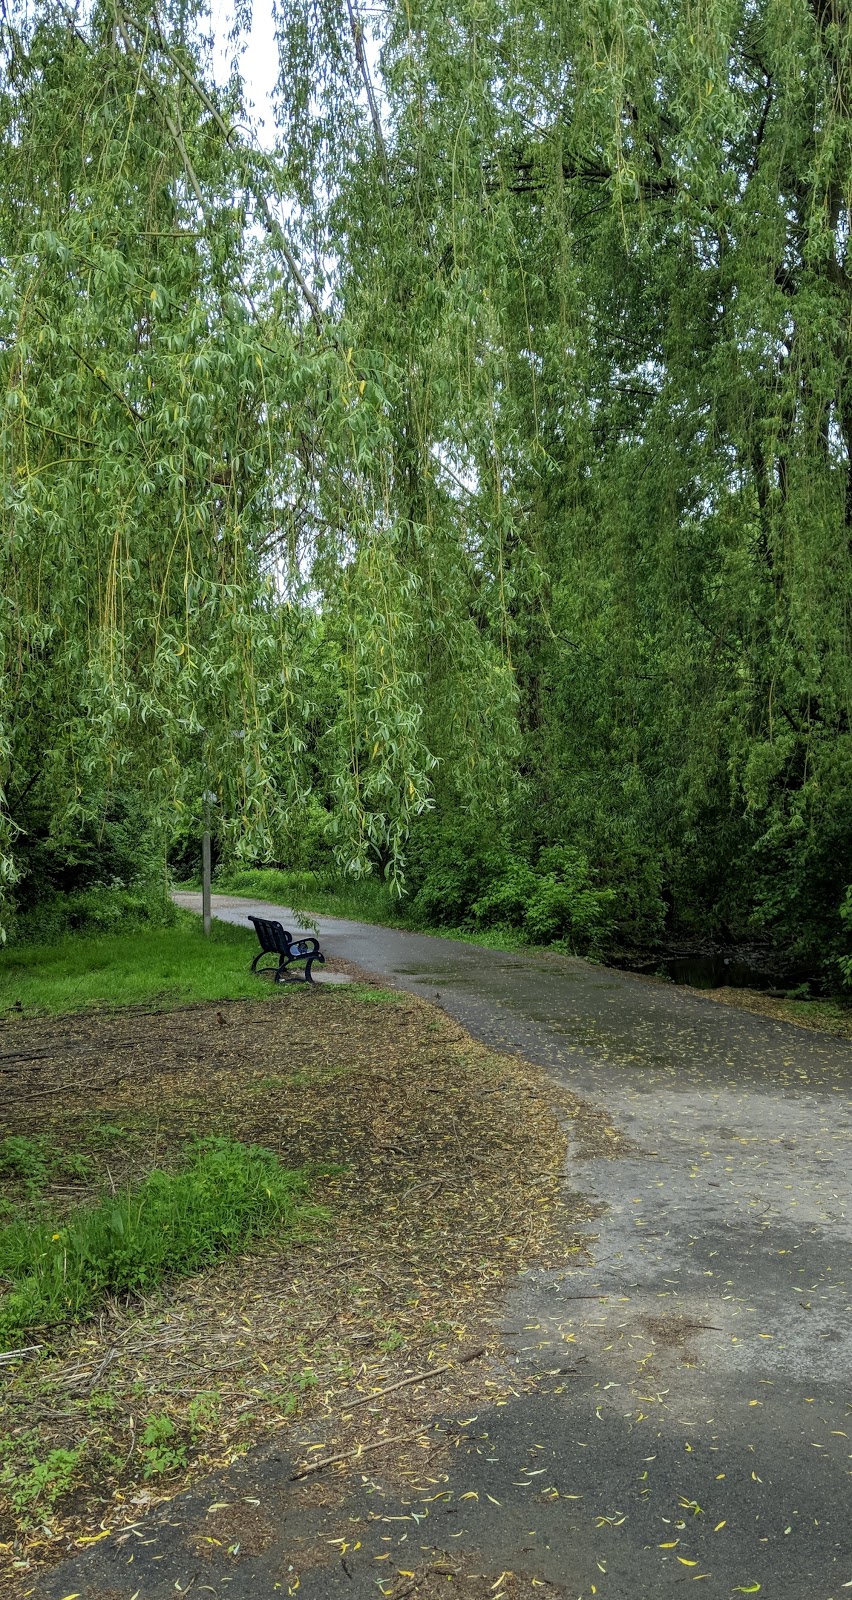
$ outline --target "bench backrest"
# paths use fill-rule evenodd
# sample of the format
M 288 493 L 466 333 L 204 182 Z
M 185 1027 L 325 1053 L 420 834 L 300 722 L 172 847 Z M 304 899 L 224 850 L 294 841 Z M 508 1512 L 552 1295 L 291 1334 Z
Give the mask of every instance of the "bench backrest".
M 262 950 L 283 955 L 287 955 L 293 936 L 277 921 L 264 919 L 249 915 L 248 920 L 253 924 Z

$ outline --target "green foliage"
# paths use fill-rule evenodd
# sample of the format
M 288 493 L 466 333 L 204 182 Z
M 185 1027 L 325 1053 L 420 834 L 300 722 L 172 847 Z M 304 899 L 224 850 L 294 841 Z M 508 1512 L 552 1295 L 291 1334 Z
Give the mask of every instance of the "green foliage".
M 29 1196 L 36 1195 L 46 1186 L 55 1164 L 55 1155 L 45 1139 L 39 1136 L 7 1135 L 0 1143 L 0 1177 L 10 1177 L 20 1181 Z
M 847 949 L 852 943 L 852 885 L 846 891 L 840 910 L 840 918 L 843 925 Z M 852 953 L 843 953 L 838 958 L 838 965 L 843 983 L 848 988 L 852 989 Z
M 279 1238 L 292 1237 L 323 1214 L 305 1199 L 310 1180 L 306 1172 L 284 1170 L 270 1151 L 221 1138 L 198 1141 L 189 1148 L 184 1169 L 171 1173 L 155 1170 L 135 1189 L 74 1210 L 60 1225 L 21 1218 L 0 1229 L 0 1275 L 13 1285 L 0 1300 L 0 1338 L 11 1341 L 29 1331 L 87 1315 L 104 1295 L 146 1292 L 166 1277 L 191 1273 L 260 1236 L 274 1232 Z
M 176 1425 L 167 1414 L 150 1416 L 142 1432 L 140 1443 L 140 1454 L 144 1462 L 143 1473 L 148 1478 L 183 1469 L 187 1463 L 187 1446 L 180 1441 Z
M 118 886 L 101 886 L 45 897 L 26 909 L 19 907 L 14 926 L 14 944 L 42 943 L 47 938 L 60 939 L 69 934 L 92 936 L 114 931 L 124 934 L 137 929 L 175 926 L 177 920 L 176 909 L 164 892 L 161 884 L 146 894 L 123 889 Z
M 8 1498 L 20 1529 L 27 1529 L 50 1518 L 58 1501 L 73 1485 L 86 1445 L 82 1445 L 73 1450 L 55 1448 L 42 1460 L 35 1460 L 23 1471 L 8 1459 L 0 1467 L 0 1486 Z
M 426 872 L 411 904 L 412 917 L 423 925 L 464 925 L 475 928 L 501 927 L 518 929 L 527 941 L 535 943 L 565 942 L 572 950 L 597 951 L 613 929 L 615 890 L 597 885 L 584 851 L 568 846 L 551 846 L 539 851 L 534 863 L 513 851 L 508 845 L 498 847 L 470 829 L 448 839 L 434 834 Z
M 550 847 L 541 851 L 535 868 L 512 858 L 484 896 L 472 904 L 471 914 L 478 923 L 505 923 L 521 927 L 532 942 L 543 943 L 564 940 L 572 949 L 591 950 L 599 948 L 612 927 L 615 890 L 597 888 L 592 881 L 588 860 L 582 852 L 568 847 Z
M 841 908 L 852 846 L 852 388 L 850 234 L 852 144 L 850 32 L 817 0 L 736 0 L 702 14 L 656 1 L 640 16 L 626 0 L 544 8 L 521 0 L 379 8 L 368 15 L 381 82 L 376 96 L 339 0 L 278 4 L 279 136 L 268 153 L 248 140 L 239 77 L 220 90 L 206 73 L 204 5 L 69 14 L 52 1 L 4 22 L 0 103 L 7 197 L 0 207 L 0 446 L 3 474 L 0 875 L 10 895 L 131 880 L 123 869 L 65 884 L 62 874 L 97 871 L 93 840 L 121 854 L 123 818 L 144 817 L 134 872 L 165 853 L 194 871 L 203 792 L 213 791 L 217 855 L 231 867 L 272 860 L 405 887 L 422 923 L 508 916 L 531 937 L 566 938 L 574 948 L 695 931 L 765 937 L 837 972 L 849 956 Z M 575 858 L 542 862 L 569 841 Z

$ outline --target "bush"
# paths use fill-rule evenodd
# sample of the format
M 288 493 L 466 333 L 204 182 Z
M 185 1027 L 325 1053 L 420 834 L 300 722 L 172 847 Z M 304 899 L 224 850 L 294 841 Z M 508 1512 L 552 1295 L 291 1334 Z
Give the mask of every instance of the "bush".
M 321 1217 L 321 1212 L 302 1198 L 308 1186 L 308 1173 L 283 1169 L 271 1151 L 223 1139 L 210 1139 L 191 1146 L 186 1168 L 174 1174 L 155 1169 L 139 1187 L 123 1196 L 105 1198 L 96 1207 L 79 1207 L 59 1228 L 21 1218 L 0 1230 L 0 1274 L 14 1285 L 0 1302 L 0 1337 L 15 1337 L 31 1328 L 55 1324 L 84 1315 L 105 1295 L 148 1290 L 167 1275 L 185 1275 L 279 1225 L 292 1234 L 301 1222 Z
M 852 884 L 847 889 L 839 913 L 840 917 L 847 939 L 852 939 Z M 838 955 L 837 962 L 844 987 L 852 989 L 852 953 Z
M 612 931 L 618 897 L 615 889 L 598 887 L 586 853 L 572 846 L 551 846 L 540 850 L 534 861 L 506 842 L 486 838 L 471 823 L 446 836 L 435 827 L 427 847 L 421 843 L 414 869 L 420 881 L 410 906 L 410 919 L 419 926 L 505 927 L 519 930 L 529 942 L 544 943 L 563 941 L 576 951 L 596 951 Z
M 479 924 L 507 922 L 513 926 L 521 926 L 525 935 L 534 943 L 563 941 L 575 950 L 597 950 L 613 927 L 615 890 L 595 887 L 587 858 L 581 851 L 567 846 L 553 846 L 540 851 L 536 868 L 512 858 L 486 894 L 471 905 L 472 914 Z
M 147 891 L 100 885 L 67 893 L 57 893 L 36 903 L 26 912 L 22 912 L 13 924 L 14 943 L 21 944 L 57 939 L 68 933 L 94 935 L 111 932 L 128 932 L 141 927 L 169 927 L 176 923 L 176 908 L 160 887 Z
M 486 837 L 478 826 L 466 820 L 449 828 L 430 817 L 418 828 L 411 841 L 408 866 L 411 887 L 414 891 L 409 904 L 409 918 L 417 926 L 458 926 L 471 923 L 471 906 L 503 873 L 510 858 L 506 847 Z

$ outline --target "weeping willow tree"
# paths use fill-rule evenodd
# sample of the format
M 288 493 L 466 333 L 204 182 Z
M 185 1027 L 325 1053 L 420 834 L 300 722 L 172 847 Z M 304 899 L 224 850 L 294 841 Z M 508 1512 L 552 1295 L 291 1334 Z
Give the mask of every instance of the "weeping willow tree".
M 739 931 L 754 925 L 811 948 L 837 943 L 852 842 L 849 625 L 852 504 L 852 269 L 848 256 L 852 163 L 852 18 L 841 0 L 756 0 L 635 7 L 620 0 L 553 6 L 447 1 L 389 7 L 365 50 L 366 23 L 349 6 L 280 7 L 283 71 L 311 82 L 293 112 L 305 215 L 339 270 L 335 289 L 356 341 L 378 345 L 399 378 L 392 409 L 394 506 L 424 533 L 404 554 L 420 585 L 443 589 L 446 618 L 416 629 L 430 748 L 442 754 L 434 794 L 451 827 L 468 802 L 453 789 L 462 766 L 441 741 L 459 713 L 443 701 L 447 670 L 471 622 L 512 677 L 519 744 L 513 763 L 523 827 L 538 844 L 580 837 L 618 896 L 623 927 L 648 935 L 672 909 L 681 922 Z M 358 138 L 339 133 L 360 97 Z
M 3 32 L 4 604 L 7 875 L 24 847 L 13 834 L 43 816 L 57 841 L 120 790 L 141 793 L 164 828 L 207 787 L 218 792 L 228 849 L 286 859 L 296 811 L 310 793 L 342 863 L 395 875 L 449 838 L 500 837 L 525 850 L 579 840 L 600 880 L 616 890 L 623 931 L 647 937 L 665 916 L 740 932 L 749 922 L 809 945 L 837 943 L 852 840 L 849 621 L 852 514 L 852 276 L 847 255 L 852 174 L 852 26 L 842 0 L 673 0 L 638 10 L 628 1 L 420 0 L 361 15 L 353 0 L 278 0 L 278 147 L 260 154 L 243 131 L 243 86 L 213 87 L 202 11 L 105 7 L 77 20 L 53 5 Z

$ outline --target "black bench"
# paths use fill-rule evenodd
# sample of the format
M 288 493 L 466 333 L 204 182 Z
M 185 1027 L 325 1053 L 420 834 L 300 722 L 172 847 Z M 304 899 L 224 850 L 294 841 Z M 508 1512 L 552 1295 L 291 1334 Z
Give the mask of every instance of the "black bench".
M 278 922 L 249 915 L 248 920 L 253 924 L 261 947 L 251 962 L 251 972 L 256 973 L 272 972 L 275 982 L 302 982 L 313 983 L 311 968 L 316 961 L 323 964 L 325 960 L 317 939 L 311 937 L 296 939 Z M 258 963 L 266 956 L 274 957 L 274 965 L 259 968 Z M 300 963 L 305 963 L 302 973 L 288 970 Z

